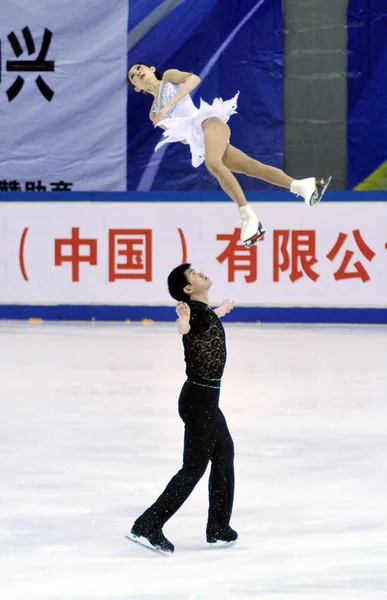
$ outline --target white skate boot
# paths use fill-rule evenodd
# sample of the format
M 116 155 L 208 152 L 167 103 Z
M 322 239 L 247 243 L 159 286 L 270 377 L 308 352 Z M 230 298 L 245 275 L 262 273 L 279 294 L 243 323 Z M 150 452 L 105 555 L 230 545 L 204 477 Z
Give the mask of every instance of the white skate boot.
M 252 246 L 257 243 L 260 238 L 262 238 L 265 233 L 262 228 L 262 226 L 250 205 L 245 205 L 247 206 L 239 207 L 239 209 L 241 220 L 241 234 L 240 238 L 244 245 L 248 248 Z
M 294 180 L 291 185 L 290 191 L 298 196 L 299 195 L 303 197 L 307 205 L 313 207 L 319 204 L 332 178 L 330 177 L 319 177 L 315 178 L 309 178 L 298 180 Z

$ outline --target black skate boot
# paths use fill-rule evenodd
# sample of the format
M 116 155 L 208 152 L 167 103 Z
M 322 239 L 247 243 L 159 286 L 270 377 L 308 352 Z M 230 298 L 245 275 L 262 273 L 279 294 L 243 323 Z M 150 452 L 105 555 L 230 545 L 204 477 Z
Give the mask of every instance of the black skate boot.
M 229 526 L 226 530 L 213 532 L 214 531 L 207 531 L 207 543 L 218 546 L 229 546 L 235 544 L 238 538 L 238 533 Z
M 147 523 L 143 523 L 138 519 L 134 524 L 129 535 L 130 536 L 125 536 L 132 541 L 141 545 L 151 550 L 163 553 L 164 554 L 172 554 L 174 551 L 174 546 L 164 535 L 161 528 L 155 527 Z

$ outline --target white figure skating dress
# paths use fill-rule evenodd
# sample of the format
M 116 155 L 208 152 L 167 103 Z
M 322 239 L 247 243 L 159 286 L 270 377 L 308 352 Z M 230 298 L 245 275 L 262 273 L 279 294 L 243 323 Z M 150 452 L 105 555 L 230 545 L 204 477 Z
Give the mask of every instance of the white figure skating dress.
M 232 114 L 236 113 L 239 91 L 232 99 L 224 101 L 220 98 L 215 98 L 211 106 L 201 99 L 200 104 L 200 108 L 196 108 L 189 94 L 182 98 L 173 108 L 157 125 L 162 125 L 167 128 L 163 135 L 163 139 L 156 145 L 155 152 L 166 143 L 187 141 L 190 147 L 192 159 L 192 165 L 196 168 L 204 162 L 205 154 L 204 133 L 202 127 L 202 122 L 211 117 L 218 117 L 226 123 Z M 173 98 L 179 89 L 181 84 L 176 84 L 162 81 L 160 85 L 158 97 L 156 100 L 155 107 L 152 112 L 157 113 Z

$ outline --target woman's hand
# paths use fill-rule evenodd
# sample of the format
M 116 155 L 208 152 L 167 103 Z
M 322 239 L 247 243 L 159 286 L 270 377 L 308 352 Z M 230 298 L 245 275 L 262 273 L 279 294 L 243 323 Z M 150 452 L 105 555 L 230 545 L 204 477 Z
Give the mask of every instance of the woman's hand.
M 157 112 L 155 116 L 152 120 L 153 122 L 153 126 L 156 127 L 161 120 L 171 111 L 171 107 L 170 107 L 167 105 L 166 105 Z

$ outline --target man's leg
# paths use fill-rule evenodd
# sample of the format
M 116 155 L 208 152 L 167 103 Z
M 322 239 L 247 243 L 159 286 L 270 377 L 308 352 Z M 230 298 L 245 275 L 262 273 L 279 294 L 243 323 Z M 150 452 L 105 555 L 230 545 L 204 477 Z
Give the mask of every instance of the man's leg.
M 212 466 L 209 481 L 209 508 L 207 528 L 207 541 L 214 541 L 218 540 L 229 541 L 235 541 L 237 534 L 229 526 L 232 512 L 234 495 L 234 444 L 225 419 L 223 413 L 218 408 L 217 422 L 218 422 L 216 443 L 211 460 Z
M 163 492 L 152 506 L 147 509 L 135 522 L 132 531 L 135 535 L 145 533 L 150 530 L 161 530 L 166 522 L 175 514 L 189 496 L 203 475 L 206 469 L 215 445 L 218 426 L 216 412 L 218 390 L 202 387 L 193 384 L 185 383 L 179 398 L 180 414 L 185 424 L 183 465 L 179 472 L 173 477 Z

